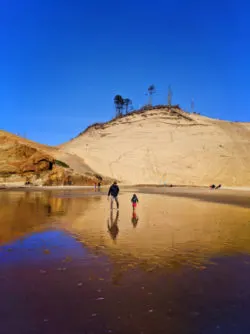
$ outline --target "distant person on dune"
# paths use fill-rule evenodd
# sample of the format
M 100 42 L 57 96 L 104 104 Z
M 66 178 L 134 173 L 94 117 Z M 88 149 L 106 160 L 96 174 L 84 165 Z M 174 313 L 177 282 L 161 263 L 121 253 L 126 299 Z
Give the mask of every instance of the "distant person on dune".
M 113 203 L 114 201 L 116 202 L 117 210 L 119 210 L 119 202 L 118 200 L 119 188 L 116 181 L 114 181 L 112 185 L 110 187 L 108 193 L 108 200 L 110 195 L 111 197 L 110 208 L 112 211 L 113 207 Z
M 131 199 L 132 206 L 134 211 L 136 207 L 138 202 L 139 202 L 138 198 L 136 194 L 133 194 L 132 198 Z

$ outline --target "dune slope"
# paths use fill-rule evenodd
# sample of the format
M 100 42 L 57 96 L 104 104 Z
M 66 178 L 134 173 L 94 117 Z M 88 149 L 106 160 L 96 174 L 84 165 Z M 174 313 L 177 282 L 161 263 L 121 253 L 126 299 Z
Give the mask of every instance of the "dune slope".
M 243 186 L 250 185 L 250 123 L 229 122 L 212 119 L 194 114 L 189 114 L 177 109 L 162 108 L 158 110 L 150 110 L 140 113 L 134 113 L 107 123 L 93 126 L 74 139 L 60 146 L 60 150 L 68 154 L 74 154 L 78 157 L 83 159 L 89 167 L 99 173 L 119 180 L 129 184 L 161 184 L 166 183 L 192 185 L 206 185 L 212 183 L 221 183 L 228 186 Z

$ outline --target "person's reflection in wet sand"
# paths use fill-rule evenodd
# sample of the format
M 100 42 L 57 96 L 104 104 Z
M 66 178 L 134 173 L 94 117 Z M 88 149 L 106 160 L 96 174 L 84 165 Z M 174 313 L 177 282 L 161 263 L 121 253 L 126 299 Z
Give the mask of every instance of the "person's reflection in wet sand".
M 132 223 L 134 228 L 136 228 L 139 220 L 139 218 L 135 210 L 133 208 L 131 222 Z
M 118 222 L 119 216 L 119 211 L 116 212 L 116 216 L 114 221 L 113 214 L 113 210 L 111 210 L 110 213 L 110 219 L 108 219 L 108 231 L 110 235 L 114 242 L 116 242 L 117 236 L 119 232 Z
M 49 203 L 47 206 L 47 215 L 50 216 L 52 211 L 51 205 Z

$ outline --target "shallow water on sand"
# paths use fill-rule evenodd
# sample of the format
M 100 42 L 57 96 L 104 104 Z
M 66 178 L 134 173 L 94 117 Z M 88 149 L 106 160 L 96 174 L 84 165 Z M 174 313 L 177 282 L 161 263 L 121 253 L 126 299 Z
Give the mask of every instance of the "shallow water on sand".
M 250 320 L 248 314 L 250 306 L 250 209 L 233 206 L 203 202 L 189 199 L 143 194 L 139 196 L 140 203 L 134 214 L 130 204 L 131 193 L 123 193 L 120 197 L 120 211 L 114 210 L 110 213 L 108 199 L 99 193 L 93 193 L 86 197 L 82 191 L 26 192 L 0 192 L 0 297 L 0 334 L 58 333 L 62 334 L 129 333 L 162 333 L 166 334 L 181 333 L 250 333 Z

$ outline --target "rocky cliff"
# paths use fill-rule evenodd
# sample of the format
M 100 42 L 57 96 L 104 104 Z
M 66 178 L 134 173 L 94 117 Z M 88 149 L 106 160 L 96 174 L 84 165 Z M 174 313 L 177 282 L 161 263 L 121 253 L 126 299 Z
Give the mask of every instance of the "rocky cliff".
M 95 183 L 102 179 L 101 175 L 98 175 L 87 166 L 82 159 L 74 157 L 75 156 L 62 152 L 57 148 L 39 144 L 8 133 L 4 131 L 0 131 L 0 184 L 12 183 L 19 184 L 30 183 L 36 185 L 60 185 L 65 184 L 86 185 Z M 64 161 L 58 159 L 62 157 Z M 103 182 L 105 183 L 105 178 L 103 178 Z M 77 160 L 77 165 L 75 160 Z

